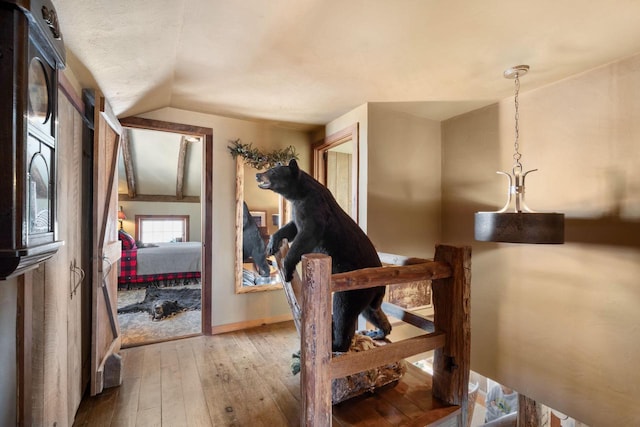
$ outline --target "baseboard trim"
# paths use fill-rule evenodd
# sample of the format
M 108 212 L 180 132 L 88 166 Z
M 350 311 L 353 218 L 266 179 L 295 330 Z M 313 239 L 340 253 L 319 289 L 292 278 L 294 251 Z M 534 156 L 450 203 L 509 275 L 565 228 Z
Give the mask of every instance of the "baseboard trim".
M 278 323 L 286 321 L 291 321 L 293 318 L 291 313 L 283 315 L 260 319 L 249 320 L 240 322 L 226 324 L 220 325 L 211 325 L 211 334 L 213 335 L 231 332 L 265 325 L 269 324 Z

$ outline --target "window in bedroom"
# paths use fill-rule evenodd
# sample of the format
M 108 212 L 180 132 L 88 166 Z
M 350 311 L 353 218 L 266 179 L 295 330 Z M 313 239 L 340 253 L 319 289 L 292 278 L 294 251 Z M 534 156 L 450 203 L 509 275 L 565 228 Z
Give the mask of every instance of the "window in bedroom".
M 136 241 L 143 243 L 180 242 L 184 242 L 189 241 L 189 215 L 135 215 L 136 225 Z

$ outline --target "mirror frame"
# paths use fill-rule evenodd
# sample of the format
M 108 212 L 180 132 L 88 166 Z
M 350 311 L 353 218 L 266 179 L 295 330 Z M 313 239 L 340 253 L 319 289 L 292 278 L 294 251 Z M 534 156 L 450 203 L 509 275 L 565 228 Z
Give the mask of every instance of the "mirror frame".
M 334 148 L 351 140 L 353 141 L 353 147 L 351 167 L 352 169 L 352 198 L 351 196 L 352 209 L 351 216 L 357 224 L 359 221 L 359 125 L 357 122 L 349 126 L 326 137 L 321 141 L 313 145 L 313 177 L 321 183 L 326 186 L 327 181 L 326 172 L 326 163 L 324 160 L 325 153 Z
M 235 293 L 238 294 L 277 290 L 283 289 L 282 283 L 269 285 L 243 286 L 243 212 L 244 190 L 244 170 L 245 162 L 239 155 L 236 159 L 236 204 L 235 227 L 236 238 L 235 251 Z M 288 207 L 284 198 L 278 195 L 279 201 L 279 210 L 280 224 L 286 224 L 289 218 L 288 211 Z

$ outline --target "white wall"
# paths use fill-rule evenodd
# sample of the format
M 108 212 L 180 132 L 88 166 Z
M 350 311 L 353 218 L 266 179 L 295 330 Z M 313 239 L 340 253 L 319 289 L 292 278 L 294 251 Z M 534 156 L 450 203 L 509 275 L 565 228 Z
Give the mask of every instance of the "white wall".
M 254 147 L 267 151 L 294 145 L 300 157 L 299 163 L 303 169 L 310 171 L 311 159 L 311 137 L 305 132 L 280 128 L 273 125 L 170 108 L 164 108 L 141 116 L 147 118 L 212 128 L 213 132 L 213 249 L 212 269 L 213 273 L 212 294 L 212 324 L 214 329 L 219 326 L 256 321 L 283 320 L 290 317 L 291 313 L 282 290 L 240 294 L 235 294 L 234 260 L 235 246 L 235 162 L 228 150 L 229 142 L 239 138 L 244 143 L 253 143 Z
M 443 122 L 443 241 L 462 242 L 473 245 L 471 314 L 472 318 L 472 369 L 591 426 L 640 426 L 640 371 L 637 366 L 640 359 L 640 195 L 640 55 L 530 92 L 523 78 L 520 99 L 520 150 L 525 170 L 539 168 L 527 178 L 527 201 L 534 210 L 566 212 L 566 243 L 562 245 L 527 245 L 474 242 L 473 237 L 473 212 L 481 210 L 496 210 L 504 204 L 507 180 L 495 174 L 496 170 L 511 171 L 513 159 L 514 110 L 512 97 L 495 105 Z

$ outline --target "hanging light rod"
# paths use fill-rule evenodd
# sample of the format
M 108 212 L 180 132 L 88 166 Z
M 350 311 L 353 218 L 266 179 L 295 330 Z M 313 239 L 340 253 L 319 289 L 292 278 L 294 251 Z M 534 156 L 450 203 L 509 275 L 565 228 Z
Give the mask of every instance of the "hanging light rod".
M 479 241 L 507 242 L 512 243 L 531 243 L 554 244 L 564 243 L 564 213 L 541 213 L 530 210 L 525 201 L 525 179 L 528 174 L 538 170 L 535 169 L 523 172 L 523 167 L 520 161 L 522 156 L 519 150 L 519 101 L 520 77 L 525 75 L 529 70 L 529 65 L 519 65 L 507 69 L 503 72 L 504 78 L 515 79 L 515 136 L 512 174 L 498 170 L 498 173 L 506 176 L 509 182 L 507 200 L 502 209 L 492 212 L 475 212 L 475 239 Z

